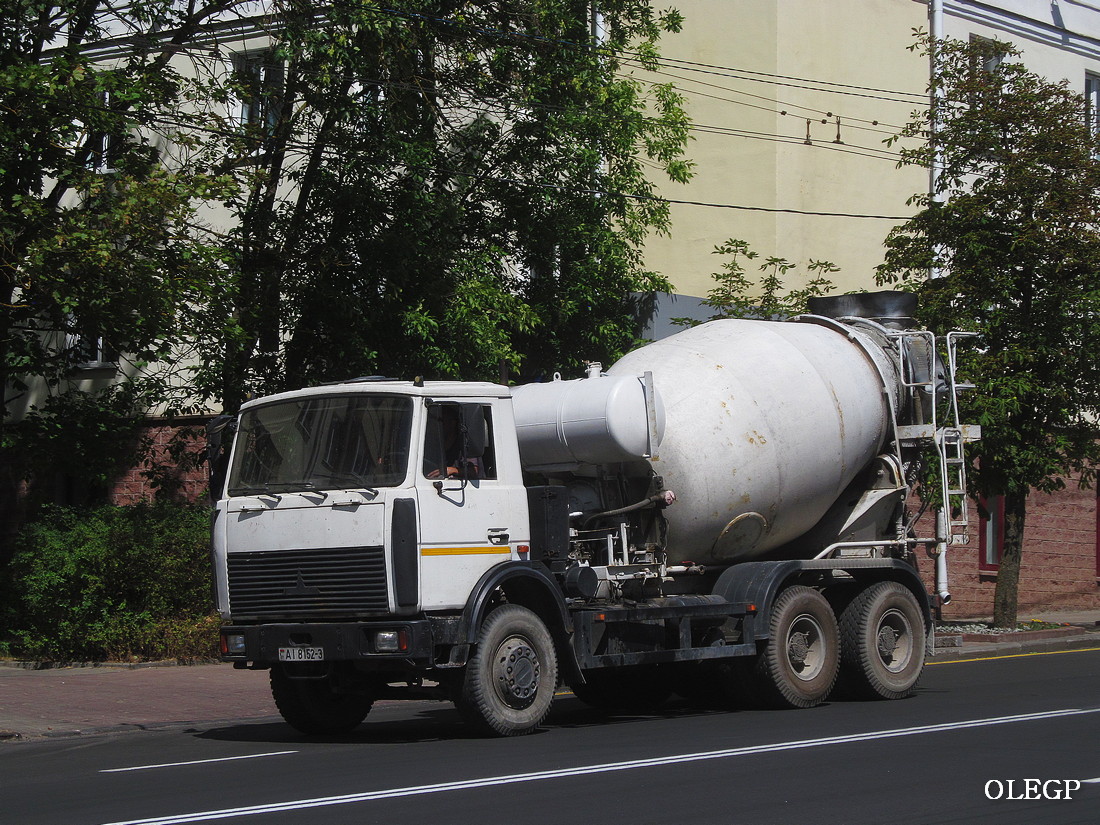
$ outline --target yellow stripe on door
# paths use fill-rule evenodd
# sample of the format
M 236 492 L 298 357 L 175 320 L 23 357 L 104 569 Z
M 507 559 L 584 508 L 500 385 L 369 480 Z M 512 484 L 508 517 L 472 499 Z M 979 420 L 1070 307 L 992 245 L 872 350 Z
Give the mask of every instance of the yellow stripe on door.
M 465 555 L 483 554 L 490 555 L 503 555 L 511 553 L 511 547 L 507 546 L 479 546 L 457 547 L 444 547 L 422 548 L 421 553 L 422 556 L 442 556 Z

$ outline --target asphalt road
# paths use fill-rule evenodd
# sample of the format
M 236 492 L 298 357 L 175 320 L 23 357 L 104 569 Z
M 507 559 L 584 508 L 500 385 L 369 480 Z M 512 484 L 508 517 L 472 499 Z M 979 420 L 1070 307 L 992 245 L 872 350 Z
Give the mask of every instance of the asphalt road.
M 496 823 L 605 825 L 659 823 L 813 823 L 997 823 L 1096 823 L 1100 818 L 1100 650 L 929 665 L 916 697 L 899 702 L 834 702 L 808 711 L 703 712 L 675 703 L 658 715 L 610 717 L 594 712 L 570 696 L 559 699 L 544 731 L 513 740 L 473 739 L 447 704 L 415 703 L 380 706 L 351 737 L 323 741 L 306 739 L 280 723 L 257 722 L 30 742 L 0 749 L 0 821 L 11 825 L 218 822 L 284 825 L 402 822 L 489 825 Z

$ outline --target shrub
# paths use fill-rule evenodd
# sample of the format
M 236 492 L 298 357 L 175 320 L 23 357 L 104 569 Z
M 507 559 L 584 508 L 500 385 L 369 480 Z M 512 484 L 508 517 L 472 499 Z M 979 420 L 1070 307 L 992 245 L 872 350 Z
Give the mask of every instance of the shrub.
M 216 656 L 218 622 L 212 615 L 208 508 L 159 503 L 127 507 L 47 508 L 21 531 L 5 577 L 4 632 L 0 632 L 0 645 L 6 644 L 10 655 L 41 660 L 109 660 L 204 659 Z

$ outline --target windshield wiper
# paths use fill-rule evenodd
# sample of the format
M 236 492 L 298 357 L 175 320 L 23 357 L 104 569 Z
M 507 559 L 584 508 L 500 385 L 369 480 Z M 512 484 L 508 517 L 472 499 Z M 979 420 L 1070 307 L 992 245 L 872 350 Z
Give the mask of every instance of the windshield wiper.
M 375 495 L 379 494 L 377 488 L 368 483 L 368 478 L 366 475 L 352 471 L 330 473 L 329 478 L 334 483 L 345 482 L 349 479 L 356 484 L 356 489 L 363 489 Z

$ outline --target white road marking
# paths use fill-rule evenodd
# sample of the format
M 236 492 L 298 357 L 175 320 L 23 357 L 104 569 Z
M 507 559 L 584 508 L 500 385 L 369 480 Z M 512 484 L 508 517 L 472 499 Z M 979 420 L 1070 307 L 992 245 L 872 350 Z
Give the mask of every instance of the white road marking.
M 101 770 L 100 773 L 111 773 L 184 766 L 230 761 L 293 754 L 299 752 L 295 750 L 245 755 L 180 762 L 145 765 Z
M 560 769 L 372 791 L 352 794 L 174 815 L 110 823 L 105 825 L 178 825 L 262 814 L 267 814 L 347 804 L 505 785 L 583 775 L 590 775 L 767 753 L 919 735 L 1099 713 L 1100 708 L 1072 709 L 974 720 L 779 743 L 610 763 L 589 765 Z
M 1100 777 L 1097 778 L 1082 780 L 1083 783 L 1090 784 L 1100 784 Z

